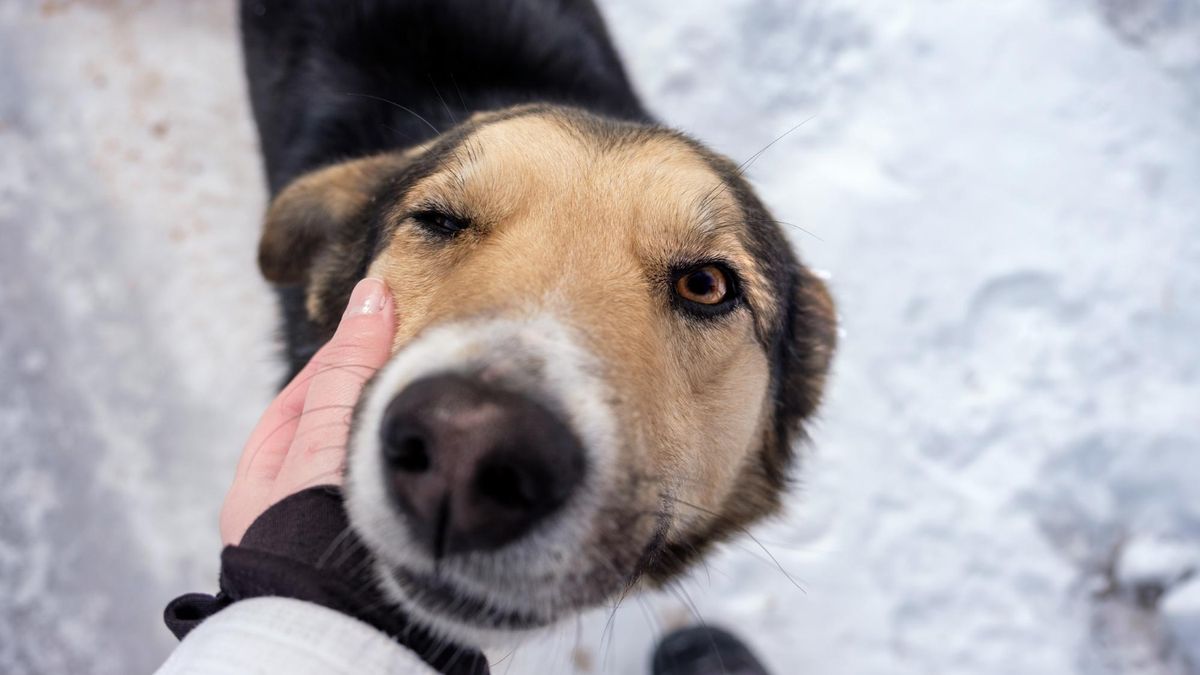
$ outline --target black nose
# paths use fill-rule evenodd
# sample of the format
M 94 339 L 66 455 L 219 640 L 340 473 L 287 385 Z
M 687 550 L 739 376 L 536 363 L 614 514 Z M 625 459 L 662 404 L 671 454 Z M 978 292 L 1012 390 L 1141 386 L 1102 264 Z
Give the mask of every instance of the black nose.
M 416 381 L 401 391 L 388 406 L 380 432 L 390 494 L 407 518 L 413 534 L 435 557 L 497 548 L 529 532 L 536 523 L 563 506 L 582 480 L 585 470 L 584 450 L 572 430 L 545 406 L 527 397 L 460 375 L 440 375 Z

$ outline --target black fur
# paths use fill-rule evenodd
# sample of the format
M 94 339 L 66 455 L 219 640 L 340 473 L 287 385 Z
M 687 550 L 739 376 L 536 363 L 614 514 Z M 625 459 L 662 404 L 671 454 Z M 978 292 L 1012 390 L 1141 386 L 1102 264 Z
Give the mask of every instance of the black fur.
M 271 197 L 298 176 L 334 162 L 419 144 L 479 111 L 493 110 L 524 103 L 545 102 L 572 105 L 617 118 L 649 122 L 649 117 L 631 87 L 599 13 L 591 0 L 243 0 L 240 13 L 246 71 Z M 280 292 L 291 373 L 302 367 L 322 341 L 322 333 L 305 320 L 302 290 L 283 287 Z

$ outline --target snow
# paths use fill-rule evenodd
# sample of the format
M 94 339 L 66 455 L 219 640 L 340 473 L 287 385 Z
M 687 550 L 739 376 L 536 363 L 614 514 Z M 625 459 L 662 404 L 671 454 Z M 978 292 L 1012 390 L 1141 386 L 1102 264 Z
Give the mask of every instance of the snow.
M 1200 663 L 1200 640 L 1195 639 L 1200 633 L 1200 576 L 1194 576 L 1191 580 L 1172 591 L 1163 604 L 1163 612 L 1173 631 L 1173 637 L 1186 653 L 1192 664 Z
M 787 515 L 730 544 L 677 588 L 627 601 L 525 643 L 496 666 L 496 672 L 641 672 L 657 634 L 700 617 L 743 634 L 780 674 L 979 673 L 1179 674 L 1200 672 L 1200 304 L 1200 51 L 1200 4 L 1195 0 L 1016 0 L 1005 3 L 866 0 L 696 0 L 687 4 L 608 0 L 602 5 L 637 86 L 658 115 L 741 161 L 806 119 L 753 163 L 750 174 L 808 262 L 829 273 L 845 331 L 830 390 Z M 157 616 L 169 596 L 212 586 L 216 562 L 215 516 L 237 450 L 276 380 L 274 307 L 253 261 L 263 196 L 229 3 L 29 2 L 0 2 L 0 378 L 17 384 L 0 389 L 0 476 L 0 672 L 126 673 L 151 671 L 173 644 Z
M 1134 588 L 1160 585 L 1170 586 L 1184 581 L 1200 571 L 1200 540 L 1181 541 L 1139 537 L 1124 545 L 1116 562 L 1115 581 L 1123 588 Z

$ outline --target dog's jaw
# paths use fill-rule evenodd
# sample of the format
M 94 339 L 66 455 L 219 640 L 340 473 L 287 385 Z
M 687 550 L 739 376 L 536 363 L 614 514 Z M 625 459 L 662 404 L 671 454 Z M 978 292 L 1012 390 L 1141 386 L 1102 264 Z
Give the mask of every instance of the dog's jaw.
M 432 632 L 465 644 L 484 646 L 507 643 L 524 631 L 546 625 L 581 607 L 571 605 L 568 591 L 589 563 L 580 558 L 608 489 L 615 483 L 614 469 L 621 441 L 597 361 L 561 321 L 543 311 L 528 315 L 457 322 L 429 329 L 402 348 L 371 382 L 354 419 L 347 469 L 346 505 L 352 525 L 375 556 L 381 590 Z M 448 373 L 468 374 L 536 398 L 562 416 L 585 445 L 588 476 L 566 506 L 526 536 L 496 551 L 436 561 L 413 541 L 401 517 L 387 496 L 378 430 L 389 401 L 407 385 L 426 376 Z M 397 573 L 437 579 L 488 606 L 477 622 L 468 622 L 427 606 L 397 579 Z M 501 620 L 508 613 L 526 618 L 519 622 Z

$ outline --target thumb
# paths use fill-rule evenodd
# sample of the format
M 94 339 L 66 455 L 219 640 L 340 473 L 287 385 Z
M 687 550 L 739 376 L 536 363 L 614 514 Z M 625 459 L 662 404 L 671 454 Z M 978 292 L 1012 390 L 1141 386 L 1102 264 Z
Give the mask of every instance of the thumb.
M 354 289 L 340 325 L 332 338 L 312 359 L 313 375 L 305 398 L 303 411 L 293 442 L 276 483 L 276 496 L 281 498 L 310 485 L 326 483 L 340 485 L 352 412 L 364 384 L 387 360 L 390 354 L 395 320 L 393 300 L 384 283 L 380 279 L 368 278 L 359 282 Z

